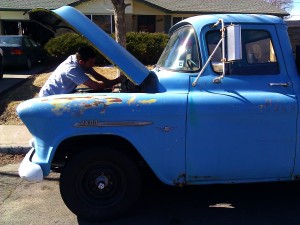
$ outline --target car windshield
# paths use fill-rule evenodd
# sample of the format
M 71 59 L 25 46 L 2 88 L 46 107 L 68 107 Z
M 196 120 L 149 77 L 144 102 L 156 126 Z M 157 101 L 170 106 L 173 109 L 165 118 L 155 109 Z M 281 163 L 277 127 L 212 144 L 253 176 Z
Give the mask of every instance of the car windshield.
M 20 46 L 21 44 L 21 38 L 19 37 L 13 37 L 4 36 L 0 37 L 0 46 Z
M 180 28 L 173 33 L 168 43 L 157 64 L 157 66 L 162 68 L 179 71 L 188 71 L 186 72 L 198 71 L 200 67 L 199 52 L 194 30 L 191 26 L 186 26 L 181 28 Z

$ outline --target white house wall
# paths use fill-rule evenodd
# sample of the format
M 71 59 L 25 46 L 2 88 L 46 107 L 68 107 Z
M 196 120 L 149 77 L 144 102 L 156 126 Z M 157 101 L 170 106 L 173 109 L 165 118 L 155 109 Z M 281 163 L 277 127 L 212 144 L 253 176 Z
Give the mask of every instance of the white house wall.
M 164 32 L 164 16 L 160 15 L 156 16 L 156 32 Z
M 194 16 L 200 15 L 202 14 L 172 14 L 172 17 L 181 17 L 186 18 Z
M 167 15 L 166 13 L 160 10 L 153 8 L 150 7 L 142 3 L 135 1 L 133 3 L 133 12 L 131 13 L 138 15 Z
M 28 14 L 23 15 L 24 12 L 22 11 L 23 12 L 11 11 L 0 11 L 0 20 L 28 20 L 29 18 Z

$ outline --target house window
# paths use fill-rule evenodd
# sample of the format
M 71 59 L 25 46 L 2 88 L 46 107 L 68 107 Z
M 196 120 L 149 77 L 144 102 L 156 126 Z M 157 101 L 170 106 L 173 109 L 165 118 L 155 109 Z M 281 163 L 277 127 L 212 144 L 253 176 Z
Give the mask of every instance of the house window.
M 114 32 L 114 16 L 112 15 L 85 15 L 90 19 L 96 24 L 103 30 L 107 33 L 108 33 L 110 34 Z
M 145 32 L 154 33 L 156 30 L 155 23 L 156 25 L 156 16 L 148 15 L 139 15 L 138 18 L 138 32 Z
M 184 19 L 186 19 L 186 17 L 173 17 L 172 21 L 172 25 L 173 25 L 179 22 Z

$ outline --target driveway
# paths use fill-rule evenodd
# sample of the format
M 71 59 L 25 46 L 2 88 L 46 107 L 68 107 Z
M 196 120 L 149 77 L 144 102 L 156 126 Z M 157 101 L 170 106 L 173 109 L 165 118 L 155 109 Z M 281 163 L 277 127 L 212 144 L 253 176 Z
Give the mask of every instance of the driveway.
M 163 185 L 152 179 L 145 178 L 147 182 L 144 187 L 144 191 L 140 199 L 132 211 L 120 218 L 115 220 L 98 223 L 92 223 L 78 218 L 67 209 L 60 197 L 58 182 L 59 175 L 54 173 L 42 183 L 31 183 L 23 181 L 18 177 L 17 172 L 19 164 L 13 164 L 0 167 L 0 225 L 25 224 L 30 224 L 37 225 L 42 224 L 49 225 L 56 224 L 60 225 L 67 224 L 94 225 L 98 224 L 105 225 L 218 225 L 300 225 L 300 182 L 260 184 L 197 186 L 181 188 L 176 188 Z
M 32 69 L 29 70 L 25 70 L 17 68 L 5 68 L 4 73 L 3 79 L 0 79 L 0 93 L 7 91 L 14 86 L 25 80 L 27 78 L 31 76 L 39 73 L 44 69 L 44 65 L 42 64 L 37 64 L 39 65 L 35 65 Z

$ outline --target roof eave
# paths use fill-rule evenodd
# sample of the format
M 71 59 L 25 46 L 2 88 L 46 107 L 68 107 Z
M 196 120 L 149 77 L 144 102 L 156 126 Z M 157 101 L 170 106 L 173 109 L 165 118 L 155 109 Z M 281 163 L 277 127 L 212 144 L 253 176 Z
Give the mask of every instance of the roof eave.
M 32 8 L 0 8 L 0 11 L 27 11 L 32 10 Z M 77 1 L 66 5 L 74 7 L 84 2 L 89 1 L 87 0 L 79 0 L 81 1 Z M 48 8 L 50 7 L 37 7 L 40 8 L 44 8 L 48 10 L 53 10 L 61 7 L 65 5 L 58 5 L 58 6 L 54 8 L 55 7 Z
M 18 9 L 12 8 L 0 8 L 0 11 L 27 11 L 31 9 L 23 8 Z
M 271 12 L 239 12 L 233 11 L 235 12 L 229 11 L 224 12 L 222 11 L 175 11 L 165 10 L 172 14 L 189 14 L 196 15 L 194 14 L 200 15 L 217 14 L 257 14 L 268 15 L 272 15 L 280 17 L 288 16 L 291 14 L 287 13 Z
M 136 0 L 136 1 L 144 4 L 156 9 L 166 13 L 172 13 L 172 11 L 167 9 L 163 7 L 161 7 L 155 4 L 153 4 L 149 2 L 142 0 Z
M 233 12 L 227 11 L 229 12 L 213 11 L 183 11 L 171 10 L 157 5 L 147 1 L 141 0 L 135 0 L 151 7 L 159 10 L 166 13 L 171 14 L 194 14 L 192 15 L 199 14 L 220 14 L 224 13 L 233 14 L 259 14 L 272 15 L 280 17 L 288 16 L 290 14 L 286 12 L 264 12 Z

